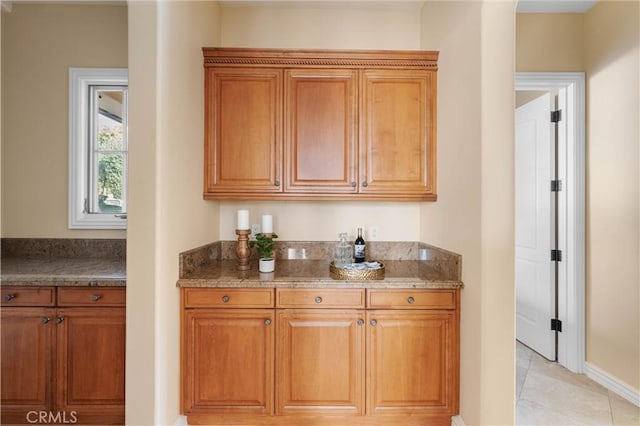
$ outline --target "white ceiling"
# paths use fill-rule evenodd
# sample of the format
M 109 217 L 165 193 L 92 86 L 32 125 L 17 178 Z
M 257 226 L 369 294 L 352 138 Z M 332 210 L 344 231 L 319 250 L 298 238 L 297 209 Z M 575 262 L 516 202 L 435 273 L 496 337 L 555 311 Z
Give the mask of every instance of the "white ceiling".
M 597 0 L 519 0 L 516 9 L 517 13 L 582 13 L 586 12 L 594 6 L 597 2 Z
M 332 8 L 348 7 L 406 9 L 420 9 L 425 0 L 296 0 L 219 0 L 223 6 L 269 6 L 273 7 L 296 6 Z M 520 13 L 583 13 L 589 10 L 596 4 L 598 0 L 518 0 L 516 11 Z M 4 10 L 11 10 L 12 3 L 43 3 L 76 4 L 126 4 L 126 0 L 7 0 L 0 0 Z
M 402 9 L 420 9 L 424 3 L 430 0 L 420 0 L 219 0 L 223 6 L 252 6 L 285 7 L 298 6 L 320 8 L 341 8 L 345 7 L 354 8 L 379 8 Z M 597 0 L 519 0 L 516 11 L 519 13 L 583 13 L 587 11 L 597 3 Z M 478 1 L 476 0 L 465 0 L 468 1 Z

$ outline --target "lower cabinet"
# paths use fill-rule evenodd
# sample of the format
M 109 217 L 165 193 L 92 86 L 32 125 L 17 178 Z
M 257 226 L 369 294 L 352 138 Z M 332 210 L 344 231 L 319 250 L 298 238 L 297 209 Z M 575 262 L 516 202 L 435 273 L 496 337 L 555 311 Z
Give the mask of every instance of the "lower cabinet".
M 125 289 L 121 288 L 39 288 L 6 287 L 2 289 L 1 336 L 1 387 L 2 423 L 26 424 L 36 423 L 124 424 L 125 362 Z M 48 292 L 50 297 L 36 296 Z M 40 304 L 49 306 L 24 306 Z
M 183 353 L 182 366 L 183 376 L 182 397 L 184 414 L 213 413 L 238 413 L 273 414 L 273 393 L 274 371 L 273 363 L 274 343 L 274 315 L 273 310 L 256 309 L 252 310 L 234 309 L 198 309 L 189 311 L 184 314 Z
M 274 289 L 270 289 L 273 298 L 254 289 L 197 289 L 183 288 L 182 293 L 182 409 L 190 424 L 228 424 L 401 425 L 449 424 L 459 409 L 459 290 Z
M 457 387 L 453 379 L 456 375 L 454 357 L 455 318 L 453 313 L 434 313 L 419 310 L 417 311 L 371 311 L 367 313 L 368 333 L 369 386 L 368 391 L 367 410 L 370 415 L 401 414 L 417 414 L 450 415 L 457 412 Z
M 56 315 L 57 328 L 56 397 L 56 410 L 66 413 L 75 413 L 80 423 L 124 423 L 125 383 L 125 308 L 92 308 L 66 308 L 58 309 Z
M 55 309 L 43 307 L 3 307 L 0 313 L 1 340 L 0 344 L 1 414 L 1 423 L 27 423 L 27 413 L 49 411 L 53 406 L 53 362 L 55 358 Z
M 364 394 L 364 350 L 365 344 L 364 321 L 364 311 L 322 310 L 285 310 L 277 312 L 276 393 L 276 414 L 283 415 L 298 413 L 319 414 L 361 415 L 365 413 Z

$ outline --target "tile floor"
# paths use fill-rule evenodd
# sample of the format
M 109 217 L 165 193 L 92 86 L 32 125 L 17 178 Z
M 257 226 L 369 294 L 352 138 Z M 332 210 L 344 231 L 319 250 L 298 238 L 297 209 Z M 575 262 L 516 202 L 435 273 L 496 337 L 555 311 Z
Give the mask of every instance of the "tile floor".
M 640 409 L 624 399 L 583 375 L 573 373 L 556 363 L 547 360 L 519 342 L 516 343 L 516 425 L 640 425 Z

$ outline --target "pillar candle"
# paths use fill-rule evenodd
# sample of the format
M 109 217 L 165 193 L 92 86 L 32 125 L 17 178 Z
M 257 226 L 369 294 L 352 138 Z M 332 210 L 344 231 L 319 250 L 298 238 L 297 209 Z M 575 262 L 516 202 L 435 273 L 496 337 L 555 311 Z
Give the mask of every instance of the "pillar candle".
M 237 229 L 241 230 L 245 230 L 250 229 L 249 222 L 249 211 L 245 209 L 241 210 L 237 210 Z
M 266 233 L 265 234 L 274 232 L 273 231 L 273 224 L 272 215 L 263 215 L 262 218 L 262 233 Z

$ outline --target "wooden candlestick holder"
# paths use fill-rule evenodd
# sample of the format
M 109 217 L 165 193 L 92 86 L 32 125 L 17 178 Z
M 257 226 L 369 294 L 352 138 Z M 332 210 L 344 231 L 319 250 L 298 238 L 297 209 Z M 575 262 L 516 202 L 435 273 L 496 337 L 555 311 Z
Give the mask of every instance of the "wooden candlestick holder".
M 238 261 L 237 269 L 242 271 L 249 270 L 250 268 L 249 260 L 250 256 L 249 241 L 250 230 L 236 230 L 236 234 L 238 235 L 238 241 L 236 249 L 236 253 Z

